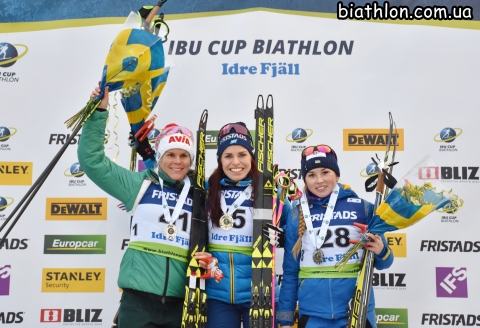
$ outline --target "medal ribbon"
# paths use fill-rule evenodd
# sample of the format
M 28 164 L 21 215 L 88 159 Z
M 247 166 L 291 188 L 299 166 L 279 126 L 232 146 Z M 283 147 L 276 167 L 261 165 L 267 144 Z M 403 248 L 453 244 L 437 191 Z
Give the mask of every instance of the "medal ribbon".
M 178 218 L 187 196 L 189 190 L 191 185 L 190 179 L 186 175 L 183 181 L 184 181 L 184 185 L 179 197 L 175 205 L 174 210 L 172 215 L 170 215 L 170 211 L 168 207 L 168 204 L 165 197 L 165 193 L 163 190 L 163 180 L 159 179 L 162 191 L 162 206 L 164 210 L 165 221 L 166 221 L 168 225 L 173 225 Z
M 307 199 L 306 198 L 306 193 L 303 194 L 301 198 L 301 205 L 309 237 L 315 249 L 320 249 L 324 242 L 331 219 L 333 215 L 333 211 L 338 197 L 339 190 L 339 186 L 337 183 L 331 194 L 327 209 L 323 218 L 322 225 L 317 238 L 315 238 L 313 226 L 309 208 Z
M 252 187 L 250 184 L 240 195 L 234 202 L 230 208 L 232 207 L 235 209 L 239 206 L 251 195 Z M 229 209 L 227 207 L 224 195 L 222 192 L 220 199 L 221 197 L 221 207 L 223 214 L 227 214 Z

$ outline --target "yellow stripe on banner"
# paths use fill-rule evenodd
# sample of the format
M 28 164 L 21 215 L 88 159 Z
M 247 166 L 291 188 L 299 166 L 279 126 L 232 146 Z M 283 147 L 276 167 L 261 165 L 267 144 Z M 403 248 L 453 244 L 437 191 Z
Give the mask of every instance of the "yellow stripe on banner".
M 436 205 L 423 205 L 412 217 L 408 219 L 402 216 L 397 213 L 390 207 L 388 203 L 382 203 L 376 211 L 376 214 L 380 216 L 383 221 L 390 225 L 401 229 L 405 228 L 414 224 L 423 218 L 427 215 L 433 210 L 435 209 Z
M 99 18 L 92 18 L 35 22 L 5 23 L 0 23 L 0 30 L 4 33 L 25 32 L 47 30 L 66 28 L 116 24 L 123 24 L 127 17 L 101 17 Z M 336 13 L 311 12 L 307 11 L 285 10 L 261 7 L 247 9 L 223 11 L 177 14 L 168 14 L 168 21 L 198 18 L 202 18 L 224 16 L 263 11 L 267 12 L 300 16 L 322 18 L 333 19 L 337 19 Z M 348 20 L 367 23 L 378 23 L 404 25 L 431 26 L 439 27 L 480 30 L 480 21 L 464 20 L 371 20 Z
M 135 124 L 140 122 L 150 114 L 150 111 L 143 107 L 140 108 L 132 112 L 127 112 L 127 114 L 128 120 L 130 124 Z

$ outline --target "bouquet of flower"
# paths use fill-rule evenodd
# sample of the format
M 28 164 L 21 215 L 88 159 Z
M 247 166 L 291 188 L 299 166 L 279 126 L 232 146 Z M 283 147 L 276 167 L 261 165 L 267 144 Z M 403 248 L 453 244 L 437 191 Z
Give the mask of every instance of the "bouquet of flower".
M 456 213 L 459 208 L 463 206 L 463 200 L 458 197 L 452 190 L 446 190 L 439 182 L 438 166 L 435 166 L 428 157 L 411 170 L 397 183 L 377 209 L 366 231 L 375 234 L 381 234 L 406 228 L 416 223 L 434 211 L 439 211 L 451 213 Z M 335 267 L 340 270 L 364 243 L 368 242 L 368 238 L 365 233 L 361 239 L 354 244 L 344 255 L 340 261 L 336 263 Z

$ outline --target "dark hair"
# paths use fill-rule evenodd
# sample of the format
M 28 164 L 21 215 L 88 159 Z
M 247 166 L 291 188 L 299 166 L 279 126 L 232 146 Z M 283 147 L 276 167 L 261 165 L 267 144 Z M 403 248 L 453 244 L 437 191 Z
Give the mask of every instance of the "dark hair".
M 221 217 L 224 213 L 222 212 L 221 205 L 220 196 L 222 187 L 220 182 L 225 176 L 221 163 L 221 159 L 218 159 L 218 163 L 217 167 L 212 174 L 208 180 L 209 184 L 208 191 L 208 203 L 206 211 L 210 221 L 211 221 L 213 226 L 218 227 L 220 226 L 219 222 Z M 250 207 L 253 207 L 257 189 L 258 183 L 259 178 L 258 177 L 259 172 L 255 161 L 253 157 L 251 157 L 251 169 L 247 176 L 251 177 L 252 181 L 252 194 Z

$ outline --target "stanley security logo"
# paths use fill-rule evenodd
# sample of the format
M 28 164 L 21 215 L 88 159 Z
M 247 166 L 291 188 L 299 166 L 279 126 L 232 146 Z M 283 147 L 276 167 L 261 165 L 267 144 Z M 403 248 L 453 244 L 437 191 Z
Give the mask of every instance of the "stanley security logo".
M 390 232 L 385 234 L 385 237 L 387 241 L 388 246 L 391 250 L 393 253 L 395 258 L 406 258 L 407 256 L 407 241 L 406 234 L 404 233 L 390 233 Z
M 44 254 L 106 254 L 106 235 L 45 235 L 44 240 Z
M 387 145 L 389 140 L 389 129 L 343 129 L 343 151 L 385 151 Z M 392 149 L 395 141 L 397 145 L 396 151 L 404 151 L 404 129 L 397 129 L 392 138 L 391 143 Z
M 107 220 L 107 198 L 46 198 L 46 220 Z
M 32 185 L 32 180 L 33 162 L 0 162 L 0 185 Z
M 105 268 L 44 268 L 42 271 L 42 292 L 104 292 L 105 286 Z

